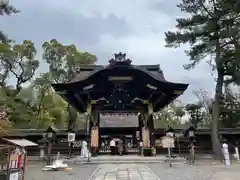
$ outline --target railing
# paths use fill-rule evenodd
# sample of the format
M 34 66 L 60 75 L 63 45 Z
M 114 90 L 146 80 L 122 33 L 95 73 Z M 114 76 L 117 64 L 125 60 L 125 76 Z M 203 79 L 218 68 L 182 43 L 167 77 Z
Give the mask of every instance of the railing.
M 52 154 L 55 155 L 59 152 L 63 155 L 68 155 L 69 150 L 69 146 L 68 145 L 64 143 L 65 144 L 54 144 L 52 148 Z M 28 147 L 27 150 L 28 156 L 40 156 L 40 148 L 38 147 Z M 196 147 L 195 149 L 195 153 L 198 154 L 210 154 L 212 153 L 211 149 L 207 148 Z M 99 147 L 99 154 L 110 154 L 110 147 L 108 146 L 104 146 L 106 147 Z M 129 148 L 131 147 L 127 148 L 127 153 L 130 154 L 137 154 L 139 151 L 140 150 L 136 147 Z M 77 146 L 72 148 L 72 154 L 75 155 L 79 155 L 81 152 L 81 146 Z M 156 147 L 156 154 L 167 154 L 167 149 L 165 148 L 160 147 Z M 187 155 L 189 152 L 189 151 L 188 147 L 181 147 L 180 150 L 180 154 L 183 156 Z M 179 154 L 179 149 L 177 148 L 173 148 L 172 151 L 175 154 Z M 47 147 L 45 147 L 44 150 L 45 150 L 45 154 L 47 154 Z

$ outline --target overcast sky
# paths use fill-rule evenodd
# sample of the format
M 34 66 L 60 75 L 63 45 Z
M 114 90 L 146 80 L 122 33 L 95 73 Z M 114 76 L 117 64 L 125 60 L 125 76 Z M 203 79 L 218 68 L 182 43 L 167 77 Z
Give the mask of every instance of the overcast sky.
M 188 58 L 184 53 L 185 47 L 174 49 L 165 48 L 164 33 L 165 32 L 174 28 L 176 17 L 181 17 L 182 15 L 176 7 L 177 0 L 166 1 L 162 0 L 123 0 L 119 1 L 107 0 L 37 0 L 10 0 L 10 2 L 22 12 L 17 15 L 7 16 L 1 17 L 0 24 L 0 28 L 12 38 L 21 43 L 25 39 L 31 40 L 35 43 L 39 53 L 38 56 L 41 57 L 41 44 L 45 41 L 55 38 L 60 42 L 66 44 L 75 44 L 80 50 L 90 52 L 96 54 L 98 58 L 98 64 L 106 64 L 115 52 L 126 52 L 128 56 L 133 62 L 133 64 L 159 64 L 167 80 L 177 82 L 182 82 L 190 84 L 188 89 L 180 99 L 185 103 L 196 100 L 191 91 L 201 88 L 206 89 L 211 95 L 214 88 L 213 78 L 210 73 L 210 69 L 205 62 L 201 63 L 195 70 L 189 71 L 184 70 L 182 65 L 188 63 Z M 43 63 L 37 73 L 43 72 L 47 68 Z

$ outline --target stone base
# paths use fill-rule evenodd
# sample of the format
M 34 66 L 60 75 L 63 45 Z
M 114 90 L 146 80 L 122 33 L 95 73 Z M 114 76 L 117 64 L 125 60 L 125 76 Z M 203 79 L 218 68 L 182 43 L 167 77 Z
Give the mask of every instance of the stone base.
M 91 147 L 91 153 L 93 157 L 98 155 L 98 147 Z

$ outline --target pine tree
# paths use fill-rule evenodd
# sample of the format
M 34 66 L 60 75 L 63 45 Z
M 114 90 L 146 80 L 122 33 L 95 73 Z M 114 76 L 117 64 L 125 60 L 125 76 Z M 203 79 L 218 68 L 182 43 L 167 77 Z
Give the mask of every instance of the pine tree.
M 186 52 L 190 59 L 190 63 L 184 66 L 185 69 L 189 70 L 194 68 L 201 61 L 207 61 L 212 68 L 217 73 L 214 101 L 212 113 L 212 137 L 213 151 L 218 159 L 222 158 L 221 151 L 221 147 L 218 134 L 218 123 L 220 115 L 223 91 L 223 86 L 225 82 L 225 77 L 228 77 L 229 82 L 235 81 L 237 72 L 239 71 L 239 62 L 237 62 L 238 53 L 239 27 L 239 6 L 236 1 L 226 0 L 183 0 L 177 7 L 181 9 L 181 11 L 187 14 L 187 17 L 177 19 L 177 26 L 176 24 L 177 31 L 173 32 L 165 32 L 167 47 L 178 47 L 182 44 L 188 43 L 191 47 Z

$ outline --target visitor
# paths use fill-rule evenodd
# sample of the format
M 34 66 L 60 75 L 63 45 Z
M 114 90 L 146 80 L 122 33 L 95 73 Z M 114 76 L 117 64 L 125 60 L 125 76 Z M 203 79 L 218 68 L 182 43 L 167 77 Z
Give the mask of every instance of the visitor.
M 229 147 L 227 141 L 227 140 L 222 141 L 224 142 L 222 145 L 222 151 L 224 156 L 225 162 L 226 167 L 229 168 L 231 164 L 229 152 Z
M 195 158 L 195 146 L 193 141 L 191 141 L 188 146 L 189 152 L 188 160 L 189 164 L 194 164 Z
M 110 150 L 112 155 L 114 155 L 116 150 L 115 151 L 116 147 L 116 143 L 114 139 L 113 138 L 110 142 Z
M 81 152 L 81 156 L 85 158 L 90 158 L 91 157 L 91 153 L 89 151 L 87 146 L 87 142 L 85 141 L 83 141 L 82 144 Z

